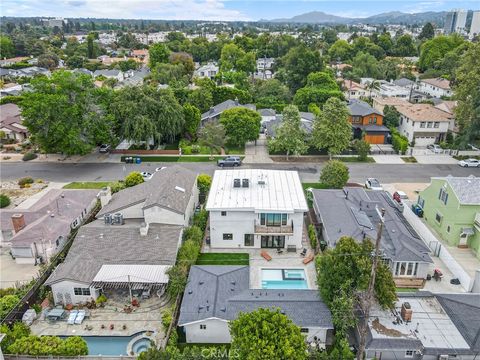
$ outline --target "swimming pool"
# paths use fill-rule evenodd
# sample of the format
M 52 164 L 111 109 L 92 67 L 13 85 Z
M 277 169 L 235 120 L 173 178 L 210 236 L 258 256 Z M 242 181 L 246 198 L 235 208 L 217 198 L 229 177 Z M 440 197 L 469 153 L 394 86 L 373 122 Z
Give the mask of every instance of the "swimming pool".
M 303 269 L 261 269 L 262 287 L 264 289 L 308 289 L 308 285 L 305 272 Z
M 121 356 L 128 355 L 128 346 L 132 339 L 137 338 L 137 340 L 132 344 L 132 350 L 137 354 L 148 349 L 151 345 L 151 341 L 147 338 L 138 338 L 138 337 L 144 333 L 140 333 L 130 336 L 81 336 L 86 341 L 90 355 L 108 355 Z

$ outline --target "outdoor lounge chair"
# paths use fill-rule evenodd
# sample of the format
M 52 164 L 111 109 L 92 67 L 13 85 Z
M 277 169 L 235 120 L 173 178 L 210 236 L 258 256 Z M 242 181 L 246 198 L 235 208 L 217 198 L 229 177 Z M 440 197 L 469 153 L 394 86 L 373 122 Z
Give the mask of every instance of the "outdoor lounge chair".
M 300 255 L 304 257 L 306 255 L 307 251 L 307 250 L 305 247 L 300 254 Z
M 269 252 L 263 251 L 262 250 L 260 254 L 265 260 L 270 261 L 272 260 L 272 257 L 267 253 Z
M 77 316 L 75 320 L 75 324 L 81 324 L 83 321 L 85 317 L 86 312 L 84 311 L 86 310 L 79 310 Z
M 304 264 L 306 265 L 307 264 L 314 260 L 314 256 L 315 255 L 312 254 L 308 255 L 308 256 L 304 258 L 303 263 Z
M 78 310 L 74 310 L 70 311 L 70 312 L 69 316 L 67 320 L 67 324 L 73 325 L 75 322 L 76 318 L 78 314 Z

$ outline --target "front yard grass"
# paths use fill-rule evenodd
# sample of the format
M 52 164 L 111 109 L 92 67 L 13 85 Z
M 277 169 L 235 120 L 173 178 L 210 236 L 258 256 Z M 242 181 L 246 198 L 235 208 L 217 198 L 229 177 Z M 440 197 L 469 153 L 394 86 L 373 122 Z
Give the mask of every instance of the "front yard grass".
M 344 162 L 352 162 L 371 163 L 375 163 L 375 162 L 374 158 L 368 156 L 366 160 L 361 160 L 356 156 L 345 156 L 343 157 L 335 157 L 332 159 L 337 160 Z
M 249 253 L 202 253 L 198 258 L 196 264 L 199 265 L 249 265 Z
M 409 157 L 401 157 L 402 160 L 407 163 L 417 163 L 417 159 L 415 157 L 411 156 Z
M 72 182 L 62 187 L 65 189 L 101 189 L 110 185 L 112 183 L 110 182 Z
M 403 293 L 416 292 L 420 290 L 416 288 L 403 288 L 399 287 L 401 288 L 396 288 L 396 292 L 399 293 Z

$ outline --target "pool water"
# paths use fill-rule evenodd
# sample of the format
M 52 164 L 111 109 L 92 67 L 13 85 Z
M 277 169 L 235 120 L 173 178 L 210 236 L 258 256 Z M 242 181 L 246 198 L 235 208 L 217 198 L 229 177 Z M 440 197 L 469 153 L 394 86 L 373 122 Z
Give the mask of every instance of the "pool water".
M 87 342 L 89 353 L 88 355 L 111 355 L 116 356 L 127 355 L 127 349 L 128 345 L 133 338 L 138 337 L 141 333 L 130 336 L 85 336 L 81 337 Z M 146 338 L 140 338 L 132 346 L 132 350 L 137 354 L 148 349 L 151 345 L 151 341 Z
M 262 289 L 308 289 L 308 285 L 304 269 L 262 269 Z

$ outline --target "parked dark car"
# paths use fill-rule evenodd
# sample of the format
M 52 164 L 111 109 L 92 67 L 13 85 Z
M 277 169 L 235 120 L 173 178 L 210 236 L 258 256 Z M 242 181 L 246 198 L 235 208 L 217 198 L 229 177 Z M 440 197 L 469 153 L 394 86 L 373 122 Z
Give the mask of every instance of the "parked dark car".
M 106 144 L 102 144 L 99 149 L 99 152 L 102 153 L 106 153 L 110 151 L 110 145 Z
M 219 159 L 217 162 L 217 165 L 221 167 L 228 167 L 228 166 L 232 167 L 236 167 L 241 165 L 241 161 L 240 157 L 234 156 L 229 156 L 223 159 Z

